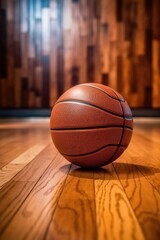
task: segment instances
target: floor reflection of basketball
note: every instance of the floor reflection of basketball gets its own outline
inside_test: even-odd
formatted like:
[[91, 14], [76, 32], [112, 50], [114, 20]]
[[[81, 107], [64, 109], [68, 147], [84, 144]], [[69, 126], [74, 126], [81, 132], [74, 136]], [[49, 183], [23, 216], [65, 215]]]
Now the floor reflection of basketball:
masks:
[[131, 110], [126, 102], [118, 92], [104, 85], [96, 83], [85, 83], [73, 87], [64, 93], [57, 101], [52, 110], [50, 122], [51, 134], [54, 144], [59, 151], [66, 159], [75, 164], [85, 167], [93, 167], [102, 166], [111, 162], [120, 156], [127, 147], [130, 141], [132, 134], [133, 123]]

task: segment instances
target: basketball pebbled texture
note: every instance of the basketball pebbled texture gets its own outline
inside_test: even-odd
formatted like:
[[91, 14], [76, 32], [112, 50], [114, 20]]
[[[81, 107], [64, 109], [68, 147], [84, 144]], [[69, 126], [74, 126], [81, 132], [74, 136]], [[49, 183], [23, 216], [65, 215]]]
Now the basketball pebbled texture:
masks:
[[83, 83], [85, 84], [80, 84], [73, 87], [64, 93], [57, 101], [52, 109], [50, 121], [51, 135], [53, 141], [56, 147], [63, 156], [70, 162], [83, 167], [96, 167], [105, 165], [117, 159], [124, 151], [127, 147], [131, 139], [133, 126], [133, 120], [131, 111], [127, 103], [119, 93], [107, 86], [96, 83]]

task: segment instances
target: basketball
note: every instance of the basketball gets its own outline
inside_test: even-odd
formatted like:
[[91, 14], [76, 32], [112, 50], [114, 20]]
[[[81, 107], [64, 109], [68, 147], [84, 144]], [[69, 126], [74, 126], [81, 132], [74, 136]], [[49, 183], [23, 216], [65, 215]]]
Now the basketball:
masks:
[[131, 139], [133, 127], [133, 120], [130, 108], [122, 96], [117, 92], [111, 88], [101, 84], [95, 83], [83, 83], [75, 86], [68, 90], [58, 99], [53, 108], [51, 113], [50, 122], [51, 136], [54, 143], [59, 152], [69, 161], [74, 164], [84, 167], [99, 167], [112, 162], [118, 158], [126, 149]]

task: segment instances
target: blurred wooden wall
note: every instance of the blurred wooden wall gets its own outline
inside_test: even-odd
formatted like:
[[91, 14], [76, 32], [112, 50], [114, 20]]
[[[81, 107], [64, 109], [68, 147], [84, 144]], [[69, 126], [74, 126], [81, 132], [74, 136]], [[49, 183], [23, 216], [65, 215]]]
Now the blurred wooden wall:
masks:
[[90, 82], [96, 82], [106, 84], [119, 91], [126, 99], [132, 107], [151, 107], [155, 108], [160, 107], [160, 0], [0, 0], [0, 107], [5, 108], [47, 108], [53, 105], [60, 94], [72, 86], [79, 83]]

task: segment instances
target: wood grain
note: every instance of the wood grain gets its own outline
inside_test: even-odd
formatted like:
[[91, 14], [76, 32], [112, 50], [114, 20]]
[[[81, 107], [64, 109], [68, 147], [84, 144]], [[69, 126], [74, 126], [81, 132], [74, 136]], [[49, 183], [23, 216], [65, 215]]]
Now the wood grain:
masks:
[[0, 189], [2, 188], [4, 184], [10, 180], [12, 178], [20, 171], [40, 152], [41, 152], [46, 145], [46, 143], [42, 143], [42, 142], [30, 148], [26, 151], [24, 152], [16, 158], [10, 162], [2, 168], [0, 170]]
[[[157, 190], [157, 189], [153, 187], [153, 185], [148, 182], [146, 178], [144, 178], [144, 175], [147, 175], [145, 171], [145, 168], [141, 167], [141, 173], [137, 168], [137, 167], [131, 164], [116, 164], [115, 162], [114, 166], [119, 178], [122, 185], [130, 202], [135, 214], [138, 218], [143, 231], [146, 235], [146, 239], [159, 239], [160, 214], [160, 194]], [[154, 172], [151, 173], [154, 174]]]
[[[160, 119], [135, 119], [133, 137], [127, 150], [113, 163], [98, 169], [82, 169], [77, 166], [71, 164], [61, 156], [51, 141], [49, 130], [49, 119], [16, 120], [0, 120], [0, 155], [3, 160], [0, 172], [0, 239], [5, 240], [11, 239], [16, 240], [27, 239], [32, 239], [36, 240], [43, 239], [94, 240], [121, 239], [126, 240], [131, 239], [138, 240], [142, 239], [151, 240], [159, 240], [160, 232], [160, 154], [159, 146], [160, 140]], [[22, 142], [26, 138], [25, 147]]]
[[64, 236], [66, 236], [66, 239], [76, 239], [78, 235], [78, 239], [97, 239], [96, 228], [96, 215], [94, 195], [94, 189], [93, 172], [88, 172], [87, 170], [83, 170], [73, 165], [72, 168], [68, 176], [57, 206], [48, 230], [47, 235], [47, 239], [64, 239]]
[[145, 239], [134, 212], [126, 195], [120, 181], [119, 181], [114, 169], [111, 164], [100, 171], [95, 172], [94, 176], [95, 182], [96, 206], [97, 222], [97, 226], [99, 239]]
[[[31, 131], [25, 131], [24, 129], [19, 132], [12, 130], [11, 129], [11, 134], [15, 134], [16, 138], [12, 140], [12, 137], [8, 136], [8, 140], [11, 140], [11, 143], [10, 141], [1, 148], [1, 155], [0, 168], [1, 168], [17, 157], [22, 154], [35, 144], [38, 144], [39, 142], [40, 137], [42, 136], [42, 132], [44, 132], [44, 136], [48, 136], [47, 135], [44, 131], [39, 130], [41, 131], [34, 130], [33, 132]], [[31, 137], [34, 131], [35, 135], [35, 137], [33, 138]], [[3, 142], [2, 140], [1, 142]]]
[[[7, 225], [13, 217], [28, 195], [32, 190], [35, 185], [45, 171], [52, 162], [53, 158], [57, 156], [57, 153], [51, 144], [45, 148], [41, 153], [41, 155], [37, 154], [37, 155], [27, 166], [24, 170], [23, 172], [19, 172], [12, 180], [7, 183], [6, 187], [1, 189], [1, 211], [0, 209], [1, 215], [0, 221], [1, 223], [1, 229], [0, 227], [1, 233], [2, 233]], [[45, 162], [44, 160], [45, 157]]]
[[119, 91], [133, 108], [160, 108], [160, 53], [160, 32], [159, 27], [160, 19], [159, 15], [160, 9], [160, 5], [159, 0], [100, 0], [46, 0], [24, 0], [22, 1], [2, 0], [0, 8], [0, 108], [51, 108], [59, 96], [67, 89], [77, 84], [87, 82], [96, 82], [105, 84]]
[[[68, 165], [66, 168], [66, 160], [62, 159], [59, 155], [51, 163], [48, 167], [32, 190], [32, 192], [25, 202], [19, 209], [16, 214], [17, 217], [10, 222], [9, 227], [4, 231], [2, 235], [2, 239], [6, 239], [12, 235], [12, 238], [21, 239], [25, 238], [28, 239], [43, 239], [45, 235], [46, 230], [50, 222], [55, 209], [57, 205], [57, 200], [63, 188], [69, 167]], [[59, 168], [64, 167], [64, 171], [59, 173]], [[17, 224], [17, 218], [19, 219], [18, 221], [19, 223], [17, 228], [16, 226], [16, 231], [13, 230]], [[52, 155], [50, 155], [50, 156], [52, 160]]]

